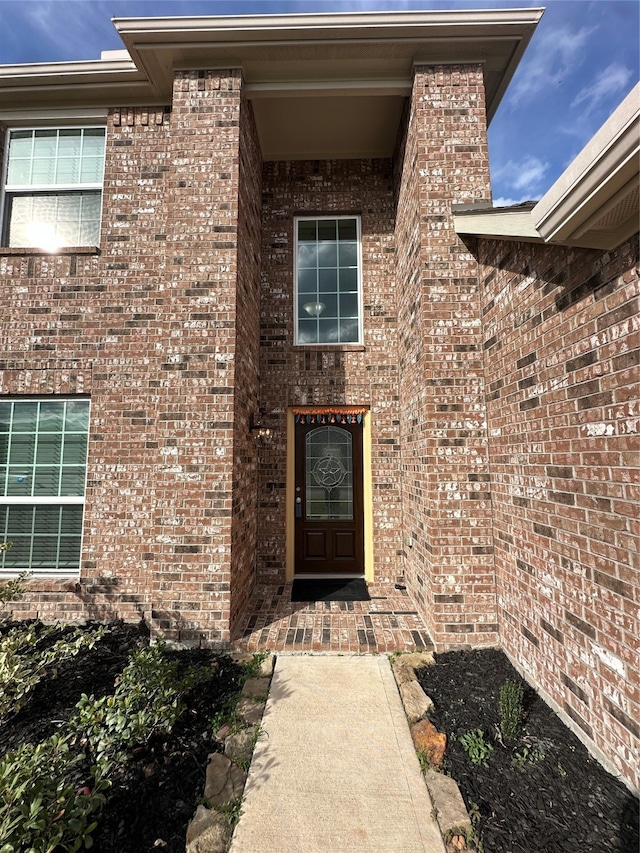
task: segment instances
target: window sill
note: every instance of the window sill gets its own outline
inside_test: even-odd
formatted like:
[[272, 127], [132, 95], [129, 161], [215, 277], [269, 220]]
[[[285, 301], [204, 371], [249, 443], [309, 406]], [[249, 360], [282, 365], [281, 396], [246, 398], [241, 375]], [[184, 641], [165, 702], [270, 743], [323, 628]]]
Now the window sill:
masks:
[[49, 250], [42, 248], [20, 248], [0, 247], [0, 256], [48, 256], [69, 255], [73, 254], [78, 255], [100, 255], [100, 248], [95, 246], [89, 247], [62, 247], [56, 250]]
[[366, 351], [365, 345], [361, 344], [298, 344], [294, 345], [294, 350], [307, 351], [332, 352], [362, 352]]
[[21, 568], [17, 569], [4, 569], [0, 571], [0, 579], [4, 580], [18, 577], [26, 571], [28, 574], [23, 583], [27, 584], [33, 580], [40, 580], [49, 579], [59, 581], [77, 581], [80, 576], [80, 569], [50, 569], [36, 569]]

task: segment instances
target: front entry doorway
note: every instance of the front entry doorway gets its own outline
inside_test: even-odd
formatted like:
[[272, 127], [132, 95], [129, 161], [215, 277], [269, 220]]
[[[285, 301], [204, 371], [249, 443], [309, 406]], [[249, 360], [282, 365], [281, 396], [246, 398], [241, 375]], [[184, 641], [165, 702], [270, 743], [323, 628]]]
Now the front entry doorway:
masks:
[[300, 418], [295, 425], [295, 468], [294, 509], [295, 525], [295, 575], [325, 577], [360, 576], [364, 574], [363, 462], [362, 418], [339, 418], [310, 419]]

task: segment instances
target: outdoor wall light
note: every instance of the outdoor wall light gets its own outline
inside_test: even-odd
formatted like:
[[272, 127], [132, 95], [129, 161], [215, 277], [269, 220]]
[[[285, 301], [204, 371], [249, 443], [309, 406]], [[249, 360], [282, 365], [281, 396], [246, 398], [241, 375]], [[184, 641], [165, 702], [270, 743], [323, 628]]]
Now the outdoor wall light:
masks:
[[259, 410], [256, 414], [252, 413], [250, 416], [249, 425], [249, 430], [258, 446], [265, 446], [271, 443], [273, 436], [273, 430], [263, 424], [262, 419], [263, 410]]
[[325, 304], [319, 301], [315, 302], [308, 302], [303, 305], [303, 309], [312, 317], [319, 317], [325, 308]]

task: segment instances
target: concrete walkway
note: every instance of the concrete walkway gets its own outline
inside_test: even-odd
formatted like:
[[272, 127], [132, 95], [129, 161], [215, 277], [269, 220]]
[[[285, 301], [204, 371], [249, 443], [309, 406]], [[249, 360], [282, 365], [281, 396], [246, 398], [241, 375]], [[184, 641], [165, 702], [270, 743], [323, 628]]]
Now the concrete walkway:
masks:
[[247, 781], [242, 815], [234, 833], [230, 853], [444, 853], [444, 846], [432, 812], [432, 806], [412, 743], [404, 711], [388, 659], [384, 656], [278, 655], [262, 726], [264, 733], [256, 745]]

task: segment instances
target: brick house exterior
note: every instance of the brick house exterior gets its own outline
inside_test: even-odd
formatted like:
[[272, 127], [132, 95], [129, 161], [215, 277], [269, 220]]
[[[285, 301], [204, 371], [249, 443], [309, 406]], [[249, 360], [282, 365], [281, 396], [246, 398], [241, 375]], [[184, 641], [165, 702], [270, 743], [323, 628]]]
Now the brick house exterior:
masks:
[[[130, 53], [68, 68], [0, 69], [0, 121], [5, 151], [16, 128], [102, 126], [106, 128], [99, 246], [1, 248], [0, 401], [90, 400], [88, 446], [79, 565], [74, 571], [36, 572], [25, 599], [13, 607], [15, 617], [144, 619], [168, 639], [228, 647], [256, 583], [282, 584], [296, 575], [296, 420], [359, 412], [362, 435], [363, 554], [359, 572], [376, 583], [405, 583], [438, 649], [499, 644], [599, 757], [634, 786], [638, 786], [638, 599], [635, 524], [634, 331], [637, 336], [638, 233], [607, 247], [570, 237], [549, 241], [513, 211], [515, 223], [492, 231], [482, 213], [491, 203], [486, 127], [540, 16], [537, 10], [493, 12], [229, 19], [149, 19], [115, 22]], [[348, 343], [303, 343], [299, 331], [305, 318], [295, 306], [296, 222], [315, 218], [359, 222], [361, 337]], [[274, 434], [269, 446], [257, 443], [251, 427], [261, 420]], [[319, 139], [310, 107], [332, 125]], [[352, 111], [359, 124], [344, 135], [344, 118]]]

